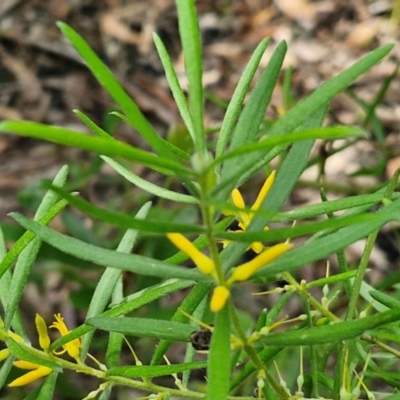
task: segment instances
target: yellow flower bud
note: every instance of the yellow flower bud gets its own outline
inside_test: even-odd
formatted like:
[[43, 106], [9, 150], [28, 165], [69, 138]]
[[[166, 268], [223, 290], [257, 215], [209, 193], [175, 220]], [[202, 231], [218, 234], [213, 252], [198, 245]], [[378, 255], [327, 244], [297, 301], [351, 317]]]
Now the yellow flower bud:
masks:
[[0, 362], [1, 362], [7, 358], [8, 358], [11, 353], [10, 350], [6, 348], [7, 349], [4, 349], [0, 350]]
[[46, 351], [49, 348], [50, 344], [50, 339], [48, 333], [47, 326], [43, 318], [38, 314], [36, 314], [35, 320], [36, 328], [38, 332], [39, 340], [39, 344], [42, 349]]
[[220, 286], [215, 287], [213, 293], [210, 304], [210, 307], [213, 312], [217, 312], [221, 310], [225, 306], [226, 302], [230, 295], [230, 293], [229, 289], [225, 286], [220, 285]]
[[52, 371], [52, 369], [44, 366], [40, 366], [34, 364], [36, 369], [34, 369], [11, 382], [8, 386], [11, 387], [16, 387], [26, 385], [33, 382], [38, 379], [45, 376], [49, 375]]
[[262, 189], [260, 191], [254, 204], [252, 205], [251, 210], [254, 211], [258, 210], [264, 200], [269, 192], [272, 185], [275, 179], [276, 171], [273, 171], [268, 177], [263, 185]]
[[206, 275], [210, 275], [214, 273], [215, 267], [214, 263], [211, 258], [208, 257], [196, 248], [196, 246], [180, 233], [167, 233], [167, 236], [172, 243], [180, 250], [189, 256], [193, 261], [201, 272]]
[[231, 284], [237, 281], [245, 281], [249, 279], [254, 273], [280, 256], [291, 248], [293, 244], [287, 243], [282, 243], [273, 246], [264, 251], [252, 260], [234, 269], [231, 277], [229, 278], [228, 283]]

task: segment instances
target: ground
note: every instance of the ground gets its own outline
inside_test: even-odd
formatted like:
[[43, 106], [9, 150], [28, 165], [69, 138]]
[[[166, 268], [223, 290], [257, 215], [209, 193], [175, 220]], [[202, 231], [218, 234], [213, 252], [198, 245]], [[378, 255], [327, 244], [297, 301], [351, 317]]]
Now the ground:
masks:
[[[115, 105], [83, 64], [79, 56], [61, 34], [55, 22], [64, 20], [80, 33], [107, 64], [161, 135], [165, 136], [180, 124], [180, 117], [169, 90], [152, 39], [152, 32], [157, 32], [164, 42], [173, 60], [182, 85], [186, 85], [174, 2], [170, 0], [80, 0], [3, 0], [0, 5], [0, 119], [26, 119], [89, 132], [72, 111], [76, 109], [83, 111], [101, 126], [111, 126], [106, 116]], [[325, 81], [352, 64], [365, 54], [381, 45], [399, 42], [400, 1], [334, 0], [241, 0], [202, 0], [197, 2], [204, 49], [204, 87], [210, 95], [225, 103], [229, 100], [249, 58], [259, 42], [265, 37], [270, 37], [270, 43], [258, 71], [264, 68], [278, 43], [285, 39], [289, 47], [282, 71], [292, 71], [291, 92], [295, 100], [301, 100]], [[400, 47], [396, 45], [390, 56], [354, 83], [350, 91], [369, 105], [373, 103], [384, 82], [391, 78], [390, 86], [375, 111], [383, 134], [381, 143], [376, 139], [373, 125], [365, 125], [369, 137], [328, 160], [324, 168], [331, 196], [342, 196], [367, 190], [389, 179], [399, 165], [400, 77], [395, 73], [400, 57]], [[63, 164], [71, 164], [74, 187], [96, 204], [109, 204], [109, 198], [127, 189], [104, 165], [96, 177], [88, 171], [93, 165], [91, 154], [30, 139], [0, 134], [0, 220], [8, 224], [12, 222], [6, 215], [11, 211], [34, 208], [34, 194], [40, 179], [51, 179]], [[331, 103], [325, 124], [349, 124], [364, 126], [365, 112], [349, 92], [340, 95]], [[314, 189], [318, 171], [317, 167], [307, 171], [286, 207], [319, 201], [319, 194]], [[222, 121], [223, 109], [207, 99], [205, 123], [208, 128], [216, 128]], [[375, 262], [384, 271], [398, 256], [384, 239], [383, 253], [377, 249]], [[266, 116], [274, 119], [283, 108], [282, 73]], [[120, 124], [115, 134], [122, 140], [143, 148], [142, 139], [128, 125]], [[29, 301], [50, 314], [34, 289], [30, 288]], [[46, 305], [61, 301], [74, 287], [59, 291], [58, 300], [49, 300]], [[255, 182], [248, 187], [247, 197], [253, 198], [260, 182]], [[316, 156], [330, 150], [320, 143], [315, 149]], [[375, 174], [352, 175], [362, 169], [374, 170]], [[147, 180], [156, 179], [153, 174], [139, 169]], [[385, 154], [383, 165], [377, 165], [381, 153]], [[358, 259], [360, 251], [354, 248], [354, 258]], [[129, 205], [134, 209], [138, 206], [133, 199]], [[20, 192], [28, 186], [32, 189]]]

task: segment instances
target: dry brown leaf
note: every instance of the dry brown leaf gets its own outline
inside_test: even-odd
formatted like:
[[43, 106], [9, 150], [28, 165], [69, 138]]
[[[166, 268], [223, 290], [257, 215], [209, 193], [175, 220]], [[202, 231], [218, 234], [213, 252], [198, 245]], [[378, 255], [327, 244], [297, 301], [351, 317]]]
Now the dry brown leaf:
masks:
[[275, 0], [275, 3], [282, 13], [292, 19], [297, 20], [309, 20], [313, 18], [315, 14], [315, 7], [309, 1], [305, 0]]
[[348, 36], [347, 35], [346, 44], [356, 47], [365, 47], [369, 45], [373, 41], [377, 34], [379, 27], [379, 19], [370, 19], [361, 22], [354, 26], [354, 27]]
[[100, 18], [100, 28], [103, 33], [116, 39], [122, 42], [127, 43], [138, 45], [141, 40], [141, 35], [135, 32], [134, 32], [115, 15], [112, 13], [104, 13]]

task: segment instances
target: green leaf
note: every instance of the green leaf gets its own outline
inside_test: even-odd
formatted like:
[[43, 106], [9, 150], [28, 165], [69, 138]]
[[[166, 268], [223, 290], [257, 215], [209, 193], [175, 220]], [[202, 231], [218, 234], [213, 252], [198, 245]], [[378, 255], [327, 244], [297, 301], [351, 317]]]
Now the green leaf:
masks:
[[2, 389], [7, 378], [13, 366], [13, 362], [15, 361], [15, 356], [11, 355], [3, 362], [3, 363], [0, 368], [0, 389]]
[[132, 378], [149, 378], [159, 376], [163, 376], [170, 375], [185, 371], [190, 370], [205, 368], [208, 362], [203, 361], [201, 362], [193, 362], [181, 364], [172, 365], [150, 366], [136, 366], [118, 367], [112, 368], [107, 371], [106, 376], [120, 376]]
[[116, 171], [122, 176], [130, 182], [147, 192], [157, 196], [163, 198], [174, 201], [179, 202], [190, 204], [197, 204], [199, 200], [192, 196], [179, 193], [163, 188], [152, 183], [147, 180], [141, 178], [137, 175], [130, 171], [114, 160], [105, 156], [100, 157]]
[[228, 397], [230, 381], [230, 360], [231, 356], [230, 343], [230, 337], [231, 333], [230, 326], [229, 309], [227, 304], [222, 310], [215, 314], [214, 325], [208, 362], [207, 376], [208, 378], [208, 388], [206, 400], [225, 399]]
[[264, 53], [269, 43], [269, 39], [265, 37], [257, 47], [241, 76], [230, 101], [224, 117], [218, 137], [216, 148], [216, 158], [218, 159], [224, 153], [229, 140], [231, 136], [243, 105], [244, 99], [249, 89], [252, 80]]
[[[230, 387], [231, 391], [234, 389], [253, 373], [256, 371], [256, 368], [252, 361], [248, 361], [238, 372], [231, 380]], [[264, 365], [268, 364], [284, 349], [281, 347], [274, 347], [270, 346], [258, 352], [258, 356]]]
[[188, 325], [172, 321], [142, 318], [134, 318], [126, 317], [122, 318], [104, 317], [94, 317], [87, 320], [87, 324], [96, 328], [101, 329], [106, 331], [117, 332], [130, 336], [145, 337], [157, 339], [164, 339], [177, 341], [190, 342], [190, 335], [193, 331], [193, 327]]
[[280, 135], [292, 131], [297, 127], [304, 122], [321, 107], [321, 105], [326, 104], [336, 95], [348, 87], [351, 83], [376, 64], [390, 52], [394, 45], [386, 45], [376, 49], [359, 60], [350, 67], [333, 78], [319, 86], [315, 91], [304, 100], [298, 103], [273, 125], [268, 134], [268, 136]]
[[[322, 85], [304, 100], [298, 103], [274, 124], [268, 132], [267, 136], [270, 137], [281, 135], [298, 130], [303, 123], [303, 130], [306, 126], [311, 127], [319, 126], [321, 124], [312, 124], [313, 120], [317, 121], [321, 112], [323, 117], [326, 105], [333, 97], [348, 87], [352, 82], [378, 62], [390, 52], [394, 45], [387, 45], [375, 50], [335, 77]], [[220, 181], [214, 188], [213, 193], [220, 199], [226, 199], [229, 194], [238, 184], [239, 177], [243, 174], [243, 181], [279, 153], [279, 149], [266, 156], [263, 152], [253, 153], [252, 159], [245, 159], [240, 163], [232, 163], [231, 168], [225, 168]], [[266, 202], [270, 207], [272, 204], [270, 198], [276, 197], [282, 205], [282, 198], [285, 199], [293, 186], [287, 182], [288, 179], [297, 181], [298, 176], [282, 173], [283, 182], [279, 182], [279, 173]], [[302, 159], [308, 156], [312, 143], [300, 142], [295, 150], [293, 147], [289, 153], [297, 154], [297, 158]], [[284, 164], [288, 161], [292, 169], [296, 169], [301, 173], [299, 166], [303, 166], [303, 162], [297, 164], [292, 156], [289, 160], [285, 159]], [[275, 206], [269, 209], [276, 210]]]
[[45, 379], [45, 380], [40, 390], [37, 400], [47, 400], [52, 399], [58, 374], [58, 372], [54, 371]]
[[[190, 155], [184, 150], [179, 147], [175, 146], [172, 142], [166, 142], [166, 144], [170, 146], [174, 146], [176, 147], [173, 147], [173, 150], [177, 157], [179, 159], [183, 162], [186, 162], [190, 160]], [[129, 119], [123, 114], [117, 111], [113, 111], [109, 113], [109, 115], [114, 116], [129, 124]], [[168, 158], [170, 157], [165, 157]]]
[[[109, 301], [117, 283], [121, 276], [121, 270], [113, 268], [106, 268], [96, 287], [87, 312], [86, 319], [88, 319], [99, 314], [104, 311]], [[139, 233], [137, 230], [128, 230], [123, 237], [116, 251], [118, 252], [129, 254], [132, 250]], [[81, 357], [85, 358], [93, 336], [93, 330], [85, 335], [82, 341], [81, 352]], [[147, 202], [136, 214], [136, 218], [143, 219], [147, 216], [151, 206], [151, 202]]]
[[[249, 100], [243, 110], [233, 133], [232, 140], [229, 149], [234, 150], [243, 145], [254, 142], [259, 131], [259, 127], [263, 119], [266, 108], [269, 103], [286, 53], [287, 47], [285, 42], [281, 42], [276, 48], [268, 65], [263, 71], [256, 86], [252, 92]], [[221, 172], [221, 180], [225, 179], [227, 175], [233, 178], [230, 172], [233, 166], [237, 164], [237, 160], [233, 160], [229, 159], [223, 164]], [[257, 159], [255, 158], [258, 153], [253, 153], [247, 156], [242, 155], [241, 163], [246, 163], [250, 158], [253, 164]], [[237, 177], [230, 185], [237, 186]]]
[[5, 315], [4, 324], [6, 329], [10, 329], [11, 323], [18, 308], [19, 302], [32, 268], [41, 245], [41, 240], [38, 238], [34, 238], [33, 241], [26, 246], [19, 256], [15, 266], [10, 286], [13, 290], [9, 292], [7, 304], [5, 306]]
[[[183, 323], [188, 323], [189, 321], [185, 314], [192, 315], [199, 305], [207, 295], [210, 291], [213, 285], [212, 284], [198, 283], [195, 286], [182, 302], [179, 308], [172, 317], [171, 321]], [[150, 364], [155, 365], [160, 363], [164, 355], [172, 343], [171, 341], [165, 340], [161, 340], [155, 350]]]
[[[297, 143], [293, 145], [284, 159], [268, 195], [261, 205], [260, 209], [269, 212], [271, 217], [278, 210], [290, 194], [299, 177], [305, 168], [309, 155], [314, 142], [310, 140]], [[224, 265], [227, 270], [236, 265], [246, 247], [246, 244], [239, 244], [229, 249], [224, 255], [223, 251]], [[299, 127], [299, 129], [305, 129], [321, 126], [325, 113], [325, 106], [322, 106], [315, 114]], [[258, 232], [263, 231], [265, 226], [270, 222], [270, 217], [264, 217], [258, 214], [252, 221], [246, 232]], [[226, 186], [221, 181], [217, 186], [222, 185], [221, 192], [215, 192], [215, 196], [222, 198], [229, 194], [225, 191], [230, 188], [231, 182], [226, 179]], [[247, 178], [255, 171], [254, 162], [245, 166], [247, 170], [240, 170], [239, 173], [244, 173]], [[258, 169], [261, 164], [255, 165]], [[265, 160], [269, 160], [269, 155]]]
[[36, 364], [45, 366], [59, 372], [63, 369], [55, 362], [50, 360], [50, 355], [45, 356], [42, 352], [33, 348], [30, 348], [29, 351], [25, 348], [30, 346], [22, 343], [18, 343], [9, 336], [6, 340], [6, 344], [8, 348], [17, 359], [21, 360], [28, 361]]
[[341, 210], [353, 208], [363, 205], [367, 205], [372, 206], [381, 202], [384, 197], [384, 192], [379, 193], [356, 196], [352, 196], [341, 199], [337, 199], [315, 204], [309, 205], [285, 212], [277, 214], [271, 218], [271, 221], [284, 221], [288, 222], [298, 220], [307, 219]]
[[57, 25], [63, 34], [74, 46], [84, 60], [88, 67], [99, 82], [102, 85], [121, 108], [127, 117], [132, 127], [136, 129], [150, 145], [158, 155], [174, 158], [173, 147], [165, 141], [156, 133], [151, 125], [141, 112], [135, 103], [122, 87], [109, 69], [100, 59], [84, 39], [74, 30], [69, 26], [62, 22], [58, 22]]
[[[35, 234], [31, 232], [27, 231], [15, 242], [12, 248], [11, 248], [3, 259], [0, 265], [0, 279], [5, 272], [10, 266], [17, 258], [30, 242], [35, 238]], [[68, 205], [68, 201], [63, 199], [56, 204], [48, 210], [49, 211], [38, 221], [43, 224], [46, 225], [63, 209]]]
[[51, 142], [94, 152], [101, 155], [111, 156], [118, 156], [144, 165], [166, 174], [174, 175], [178, 173], [186, 174], [189, 177], [193, 175], [193, 172], [179, 163], [170, 159], [171, 158], [157, 156], [115, 140], [111, 140], [103, 137], [95, 137], [87, 135], [64, 128], [31, 122], [23, 121], [4, 121], [0, 123], [0, 131], [41, 139]]
[[[108, 310], [101, 314], [102, 316], [117, 317], [124, 315], [140, 307], [169, 294], [186, 288], [193, 285], [196, 282], [175, 279], [171, 279], [156, 285], [154, 285], [132, 294], [122, 300], [120, 304], [114, 305], [112, 309]], [[52, 351], [73, 340], [80, 337], [93, 329], [93, 327], [84, 324], [65, 335], [61, 337], [51, 344], [49, 351]]]
[[383, 305], [387, 308], [393, 309], [400, 308], [400, 301], [392, 296], [386, 294], [375, 290], [371, 290], [370, 289], [369, 294], [373, 299], [377, 301]]
[[256, 143], [248, 143], [227, 152], [214, 161], [213, 166], [236, 157], [236, 163], [242, 160], [244, 155], [249, 155], [260, 150], [267, 150], [272, 149], [278, 146], [286, 147], [298, 142], [312, 139], [335, 140], [352, 136], [366, 137], [365, 131], [357, 127], [345, 126], [338, 126], [334, 127], [324, 127], [312, 128], [294, 132], [287, 133], [283, 136], [268, 137]]
[[[8, 301], [5, 305], [5, 317], [4, 324], [7, 331], [10, 327], [18, 307], [19, 303], [31, 270], [41, 245], [41, 241], [39, 238], [35, 237], [20, 253], [14, 269], [10, 285], [13, 290], [9, 292]], [[41, 202], [35, 215], [34, 220], [37, 221], [44, 217], [49, 210], [55, 205], [58, 199], [58, 195], [52, 191], [47, 191]], [[62, 167], [52, 182], [56, 186], [63, 186], [66, 180], [68, 173], [68, 167]]]
[[386, 223], [394, 219], [398, 212], [400, 204], [399, 199], [373, 214], [378, 218], [374, 221], [364, 222], [347, 227], [335, 232], [308, 242], [301, 246], [286, 253], [262, 270], [254, 275], [260, 277], [273, 276], [281, 272], [285, 271], [289, 272], [334, 253], [339, 250], [360, 239], [365, 237], [374, 230], [378, 229]]
[[147, 276], [153, 276], [167, 278], [179, 278], [200, 281], [209, 281], [210, 278], [197, 271], [175, 266], [147, 257], [137, 255], [121, 253], [96, 246], [62, 234], [20, 215], [12, 212], [11, 216], [21, 225], [26, 229], [30, 230], [47, 243], [63, 252], [73, 255], [78, 258], [98, 264], [102, 266], [116, 268], [124, 271], [128, 271]]
[[[4, 273], [0, 280], [0, 301], [3, 306], [7, 304], [9, 300], [9, 294], [12, 289], [11, 285], [12, 277], [11, 269], [7, 269]], [[16, 310], [12, 321], [11, 326], [16, 334], [22, 337], [24, 341], [28, 341], [28, 337], [26, 333], [23, 325], [21, 316], [19, 310]], [[2, 229], [0, 228], [0, 260], [3, 260], [6, 254], [6, 245]]]
[[206, 145], [204, 128], [203, 123], [203, 98], [202, 75], [202, 66], [201, 41], [198, 23], [196, 15], [195, 1], [180, 0], [176, 0], [180, 38], [181, 40], [185, 64], [185, 71], [188, 79], [189, 107], [195, 135], [194, 140], [196, 151], [202, 153], [206, 151]]
[[268, 346], [300, 346], [333, 343], [355, 338], [370, 330], [398, 320], [400, 319], [400, 309], [383, 312], [375, 316], [366, 317], [361, 319], [344, 322], [340, 322], [327, 325], [318, 326], [310, 328], [291, 332], [277, 333], [271, 333], [259, 339], [261, 343]]
[[172, 62], [164, 45], [162, 41], [159, 36], [155, 33], [153, 33], [153, 39], [158, 53], [164, 69], [169, 86], [181, 116], [190, 135], [194, 144], [196, 141], [196, 133], [186, 100], [186, 98], [181, 87], [177, 76], [173, 66]]
[[288, 228], [280, 228], [266, 231], [247, 233], [247, 231], [239, 234], [240, 236], [233, 232], [215, 232], [215, 238], [227, 239], [232, 241], [250, 243], [256, 241], [261, 241], [266, 242], [275, 241], [304, 236], [314, 233], [320, 234], [319, 233], [324, 230], [325, 234], [349, 226], [363, 222], [372, 222], [381, 220], [381, 216], [372, 213], [370, 214], [364, 214], [357, 216], [351, 216], [339, 217], [331, 220], [319, 221], [308, 224], [300, 225]]
[[353, 277], [357, 274], [357, 270], [352, 270], [346, 272], [334, 275], [319, 279], [313, 281], [306, 284], [306, 288], [318, 287], [319, 286], [327, 285], [347, 280]]
[[114, 138], [108, 133], [91, 120], [89, 117], [82, 112], [78, 110], [73, 110], [73, 111], [81, 120], [83, 122], [92, 130], [92, 132], [105, 139], [114, 140]]
[[195, 225], [171, 223], [164, 223], [157, 220], [146, 219], [145, 221], [133, 218], [125, 214], [106, 210], [95, 206], [88, 202], [71, 194], [64, 190], [45, 183], [43, 185], [50, 188], [63, 197], [68, 200], [69, 204], [73, 205], [88, 215], [101, 220], [125, 229], [138, 229], [143, 232], [162, 233], [172, 232], [195, 233], [203, 233], [203, 228], [202, 227]]

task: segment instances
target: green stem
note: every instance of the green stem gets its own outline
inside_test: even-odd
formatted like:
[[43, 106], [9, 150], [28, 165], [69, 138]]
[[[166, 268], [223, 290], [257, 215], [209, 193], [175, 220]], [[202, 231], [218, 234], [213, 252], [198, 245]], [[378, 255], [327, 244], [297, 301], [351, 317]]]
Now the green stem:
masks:
[[266, 379], [270, 385], [280, 397], [282, 399], [288, 399], [289, 397], [282, 387], [277, 383], [261, 360], [251, 344], [249, 343], [245, 334], [242, 328], [234, 306], [230, 298], [229, 300], [229, 304], [231, 319], [234, 326], [239, 337], [243, 344], [243, 348], [257, 369], [265, 371]]
[[297, 282], [290, 273], [286, 272], [282, 273], [282, 275], [289, 283], [289, 284], [293, 286], [295, 291], [297, 292], [308, 301], [323, 315], [332, 321], [339, 321], [340, 319], [327, 309], [318, 302], [314, 297], [310, 295], [306, 288]]
[[345, 320], [350, 321], [355, 317], [356, 313], [356, 306], [359, 298], [359, 294], [361, 289], [362, 283], [364, 279], [372, 251], [378, 234], [378, 229], [369, 235], [367, 241], [361, 260], [357, 269], [357, 273], [355, 277], [350, 298]]

